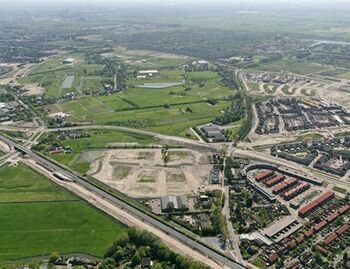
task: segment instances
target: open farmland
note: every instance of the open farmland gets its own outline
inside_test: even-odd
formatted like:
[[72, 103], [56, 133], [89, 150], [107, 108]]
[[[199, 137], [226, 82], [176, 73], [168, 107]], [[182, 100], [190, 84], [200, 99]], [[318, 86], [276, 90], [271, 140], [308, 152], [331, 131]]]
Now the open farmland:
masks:
[[[51, 106], [51, 111], [54, 113], [62, 111], [70, 115], [73, 122], [91, 122], [99, 124], [110, 124], [121, 125], [150, 130], [156, 130], [163, 133], [177, 135], [185, 135], [187, 129], [191, 127], [209, 122], [214, 118], [219, 115], [221, 110], [228, 108], [231, 102], [225, 101], [220, 102], [216, 105], [211, 105], [206, 102], [202, 102], [177, 105], [178, 104], [172, 105], [168, 108], [162, 106], [151, 108], [145, 108], [133, 109], [122, 111], [116, 111], [101, 104], [99, 107], [95, 107], [83, 106], [78, 100], [67, 103]], [[188, 106], [193, 112], [185, 112]], [[128, 106], [124, 102], [123, 105]], [[99, 101], [94, 100], [94, 103]]]
[[14, 259], [49, 254], [56, 251], [62, 253], [81, 252], [93, 255], [102, 256], [108, 247], [118, 236], [127, 230], [123, 225], [114, 221], [75, 196], [62, 189], [24, 165], [4, 166], [0, 168], [0, 228], [1, 232], [0, 245], [0, 260]]
[[301, 75], [306, 75], [312, 73], [321, 71], [325, 69], [327, 69], [326, 68], [320, 65], [305, 61], [297, 61], [293, 59], [289, 59], [285, 58], [280, 60], [273, 61], [266, 63], [260, 63], [253, 67], [247, 69], [247, 70], [252, 71], [260, 71], [279, 72], [283, 71]]
[[[149, 130], [156, 130], [164, 133], [184, 136], [188, 128], [201, 124], [209, 122], [221, 114], [220, 112], [230, 106], [229, 97], [236, 94], [236, 92], [225, 87], [220, 82], [221, 78], [216, 72], [187, 72], [180, 70], [163, 70], [161, 76], [153, 78], [141, 79], [132, 78], [128, 80], [129, 88], [126, 92], [105, 96], [79, 96], [74, 100], [66, 102], [49, 105], [47, 107], [51, 114], [62, 112], [66, 113], [70, 116], [69, 121], [77, 123], [88, 122], [99, 124], [103, 124], [118, 125], [141, 128]], [[180, 82], [186, 80], [186, 85], [178, 85], [162, 89], [152, 88], [142, 88], [136, 86], [151, 83], [167, 83]], [[216, 100], [219, 102], [215, 105], [209, 104], [207, 100]]]
[[[70, 91], [77, 93], [82, 92], [100, 87], [102, 86], [101, 81], [102, 77], [99, 76], [99, 73], [102, 69], [102, 65], [96, 64], [90, 64], [86, 63], [83, 54], [74, 53], [65, 55], [52, 59], [46, 61], [33, 68], [29, 74], [25, 77], [18, 78], [18, 82], [25, 85], [28, 84], [36, 84], [44, 88], [45, 90], [44, 98], [49, 99], [59, 98], [64, 94]], [[74, 64], [63, 64], [64, 59], [71, 58], [77, 59]], [[66, 84], [65, 79], [74, 76], [70, 82]]]

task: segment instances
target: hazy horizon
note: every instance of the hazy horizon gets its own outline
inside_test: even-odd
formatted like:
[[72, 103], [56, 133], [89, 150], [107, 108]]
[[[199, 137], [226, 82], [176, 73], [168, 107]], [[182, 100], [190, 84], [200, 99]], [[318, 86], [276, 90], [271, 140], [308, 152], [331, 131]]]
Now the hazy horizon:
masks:
[[295, 6], [302, 6], [318, 4], [314, 7], [317, 7], [321, 5], [331, 7], [337, 5], [341, 5], [350, 4], [350, 0], [295, 0], [292, 2], [287, 2], [284, 0], [251, 0], [218, 0], [214, 3], [209, 0], [172, 0], [168, 1], [156, 0], [94, 0], [90, 1], [84, 0], [52, 0], [48, 2], [47, 0], [0, 0], [0, 4], [4, 7], [9, 6], [21, 5], [23, 7], [29, 7], [33, 5], [43, 5], [45, 6], [60, 5], [123, 5], [154, 4], [166, 6], [169, 5], [191, 5], [195, 4], [206, 5], [255, 5], [259, 6], [266, 5]]

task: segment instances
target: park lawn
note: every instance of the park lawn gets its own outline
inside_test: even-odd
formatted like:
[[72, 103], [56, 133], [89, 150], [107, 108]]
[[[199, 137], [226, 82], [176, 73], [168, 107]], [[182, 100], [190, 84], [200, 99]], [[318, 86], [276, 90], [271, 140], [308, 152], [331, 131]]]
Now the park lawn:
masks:
[[0, 230], [1, 234], [0, 241], [0, 261], [8, 259], [17, 259], [27, 257], [49, 254], [56, 251], [60, 253], [81, 252], [98, 256], [102, 256], [113, 241], [127, 230], [125, 226], [95, 209], [87, 203], [53, 183], [30, 168], [21, 164], [17, 166], [3, 166], [0, 171]]

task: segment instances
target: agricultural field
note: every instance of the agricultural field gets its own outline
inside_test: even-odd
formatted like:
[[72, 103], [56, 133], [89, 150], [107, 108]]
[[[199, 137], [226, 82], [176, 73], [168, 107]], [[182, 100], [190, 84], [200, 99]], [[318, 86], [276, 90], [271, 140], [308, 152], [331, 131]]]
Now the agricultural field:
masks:
[[329, 70], [323, 73], [324, 74], [328, 76], [333, 76], [337, 78], [346, 79], [350, 80], [350, 70], [346, 69], [332, 69], [334, 70]]
[[109, 53], [102, 55], [107, 57], [114, 56], [119, 57], [129, 65], [140, 68], [149, 69], [157, 68], [176, 67], [191, 62], [191, 58], [187, 56], [172, 54], [146, 50], [132, 50], [120, 47], [114, 49], [113, 53]]
[[4, 166], [0, 168], [0, 228], [1, 232], [0, 245], [0, 261], [49, 254], [56, 251], [61, 253], [80, 252], [98, 256], [102, 256], [110, 244], [119, 236], [127, 231], [126, 227], [120, 223], [116, 222], [77, 197], [61, 188], [26, 166], [19, 164], [15, 166]]
[[[220, 112], [230, 106], [230, 102], [226, 101], [228, 97], [237, 93], [225, 87], [220, 83], [221, 79], [217, 73], [213, 72], [187, 72], [180, 70], [163, 70], [160, 77], [145, 79], [129, 79], [128, 83], [129, 85], [127, 92], [121, 93], [117, 93], [107, 96], [79, 96], [74, 100], [67, 102], [53, 104], [46, 107], [52, 114], [60, 112], [66, 113], [70, 116], [68, 120], [76, 123], [87, 122], [101, 124], [120, 125], [158, 131], [169, 134], [185, 136], [188, 128], [201, 124], [209, 122], [221, 114]], [[162, 89], [148, 88], [141, 88], [137, 86], [147, 83], [161, 83], [180, 82], [186, 80], [185, 85], [180, 85]], [[214, 105], [208, 103], [207, 100], [218, 100], [218, 103]]]
[[[96, 64], [89, 64], [85, 62], [84, 54], [72, 53], [70, 54], [66, 54], [53, 59], [48, 60], [39, 64], [31, 70], [31, 72], [25, 77], [17, 78], [18, 82], [25, 85], [30, 84], [39, 85], [45, 89], [44, 99], [50, 99], [58, 98], [69, 92], [74, 92], [78, 94], [82, 92], [102, 87], [101, 80], [102, 78], [99, 74], [102, 69], [102, 65]], [[64, 82], [67, 76], [73, 76], [73, 82], [71, 87], [65, 88], [64, 86]], [[76, 63], [67, 65], [62, 62], [67, 58], [72, 58], [76, 59]]]
[[284, 59], [278, 60], [266, 63], [257, 64], [256, 66], [249, 68], [247, 68], [247, 70], [252, 71], [260, 71], [279, 72], [283, 71], [301, 75], [306, 75], [312, 73], [321, 71], [325, 69], [323, 66], [309, 62], [305, 61], [297, 61], [293, 59], [290, 59], [286, 58]]
[[[127, 66], [127, 76], [126, 83], [128, 88], [126, 92], [116, 92], [105, 95], [87, 95], [86, 92], [103, 88], [102, 80], [112, 81], [112, 77], [102, 77], [100, 73], [103, 65], [87, 64], [83, 54], [73, 53], [58, 57], [39, 64], [25, 77], [19, 78], [19, 82], [23, 84], [37, 84], [45, 89], [44, 99], [54, 99], [62, 97], [67, 93], [74, 92], [75, 96], [72, 101], [64, 100], [44, 106], [51, 115], [61, 112], [68, 114], [68, 121], [75, 123], [87, 123], [117, 125], [133, 127], [162, 132], [168, 134], [184, 136], [189, 135], [188, 129], [211, 121], [230, 106], [229, 98], [238, 93], [229, 89], [222, 84], [222, 79], [216, 71], [185, 71], [181, 66], [189, 61], [187, 57], [175, 55], [144, 51], [122, 51], [123, 54], [117, 53], [108, 56], [115, 56]], [[142, 70], [153, 67], [159, 69], [161, 75], [147, 78], [136, 78], [135, 74], [138, 70]], [[73, 57], [77, 61], [71, 65], [62, 65], [64, 59]], [[168, 87], [157, 87], [158, 83], [170, 84]], [[216, 104], [209, 104], [208, 100], [216, 100]], [[138, 61], [138, 66], [133, 65], [134, 61]], [[155, 63], [148, 67], [149, 63]]]

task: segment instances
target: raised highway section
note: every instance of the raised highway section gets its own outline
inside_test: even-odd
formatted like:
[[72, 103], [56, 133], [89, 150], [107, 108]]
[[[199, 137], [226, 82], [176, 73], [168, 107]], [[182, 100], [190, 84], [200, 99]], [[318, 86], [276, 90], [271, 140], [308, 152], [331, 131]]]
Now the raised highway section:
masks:
[[57, 173], [59, 173], [85, 187], [87, 190], [100, 196], [105, 200], [117, 206], [126, 210], [131, 214], [149, 223], [153, 226], [195, 249], [202, 253], [211, 259], [225, 265], [227, 267], [235, 269], [243, 269], [248, 268], [220, 253], [215, 251], [202, 243], [194, 240], [190, 238], [171, 227], [150, 216], [138, 209], [133, 207], [120, 199], [95, 186], [74, 173], [65, 169], [50, 161], [42, 157], [33, 151], [1, 135], [0, 136], [0, 140], [12, 146], [17, 150], [30, 156], [37, 162]]

